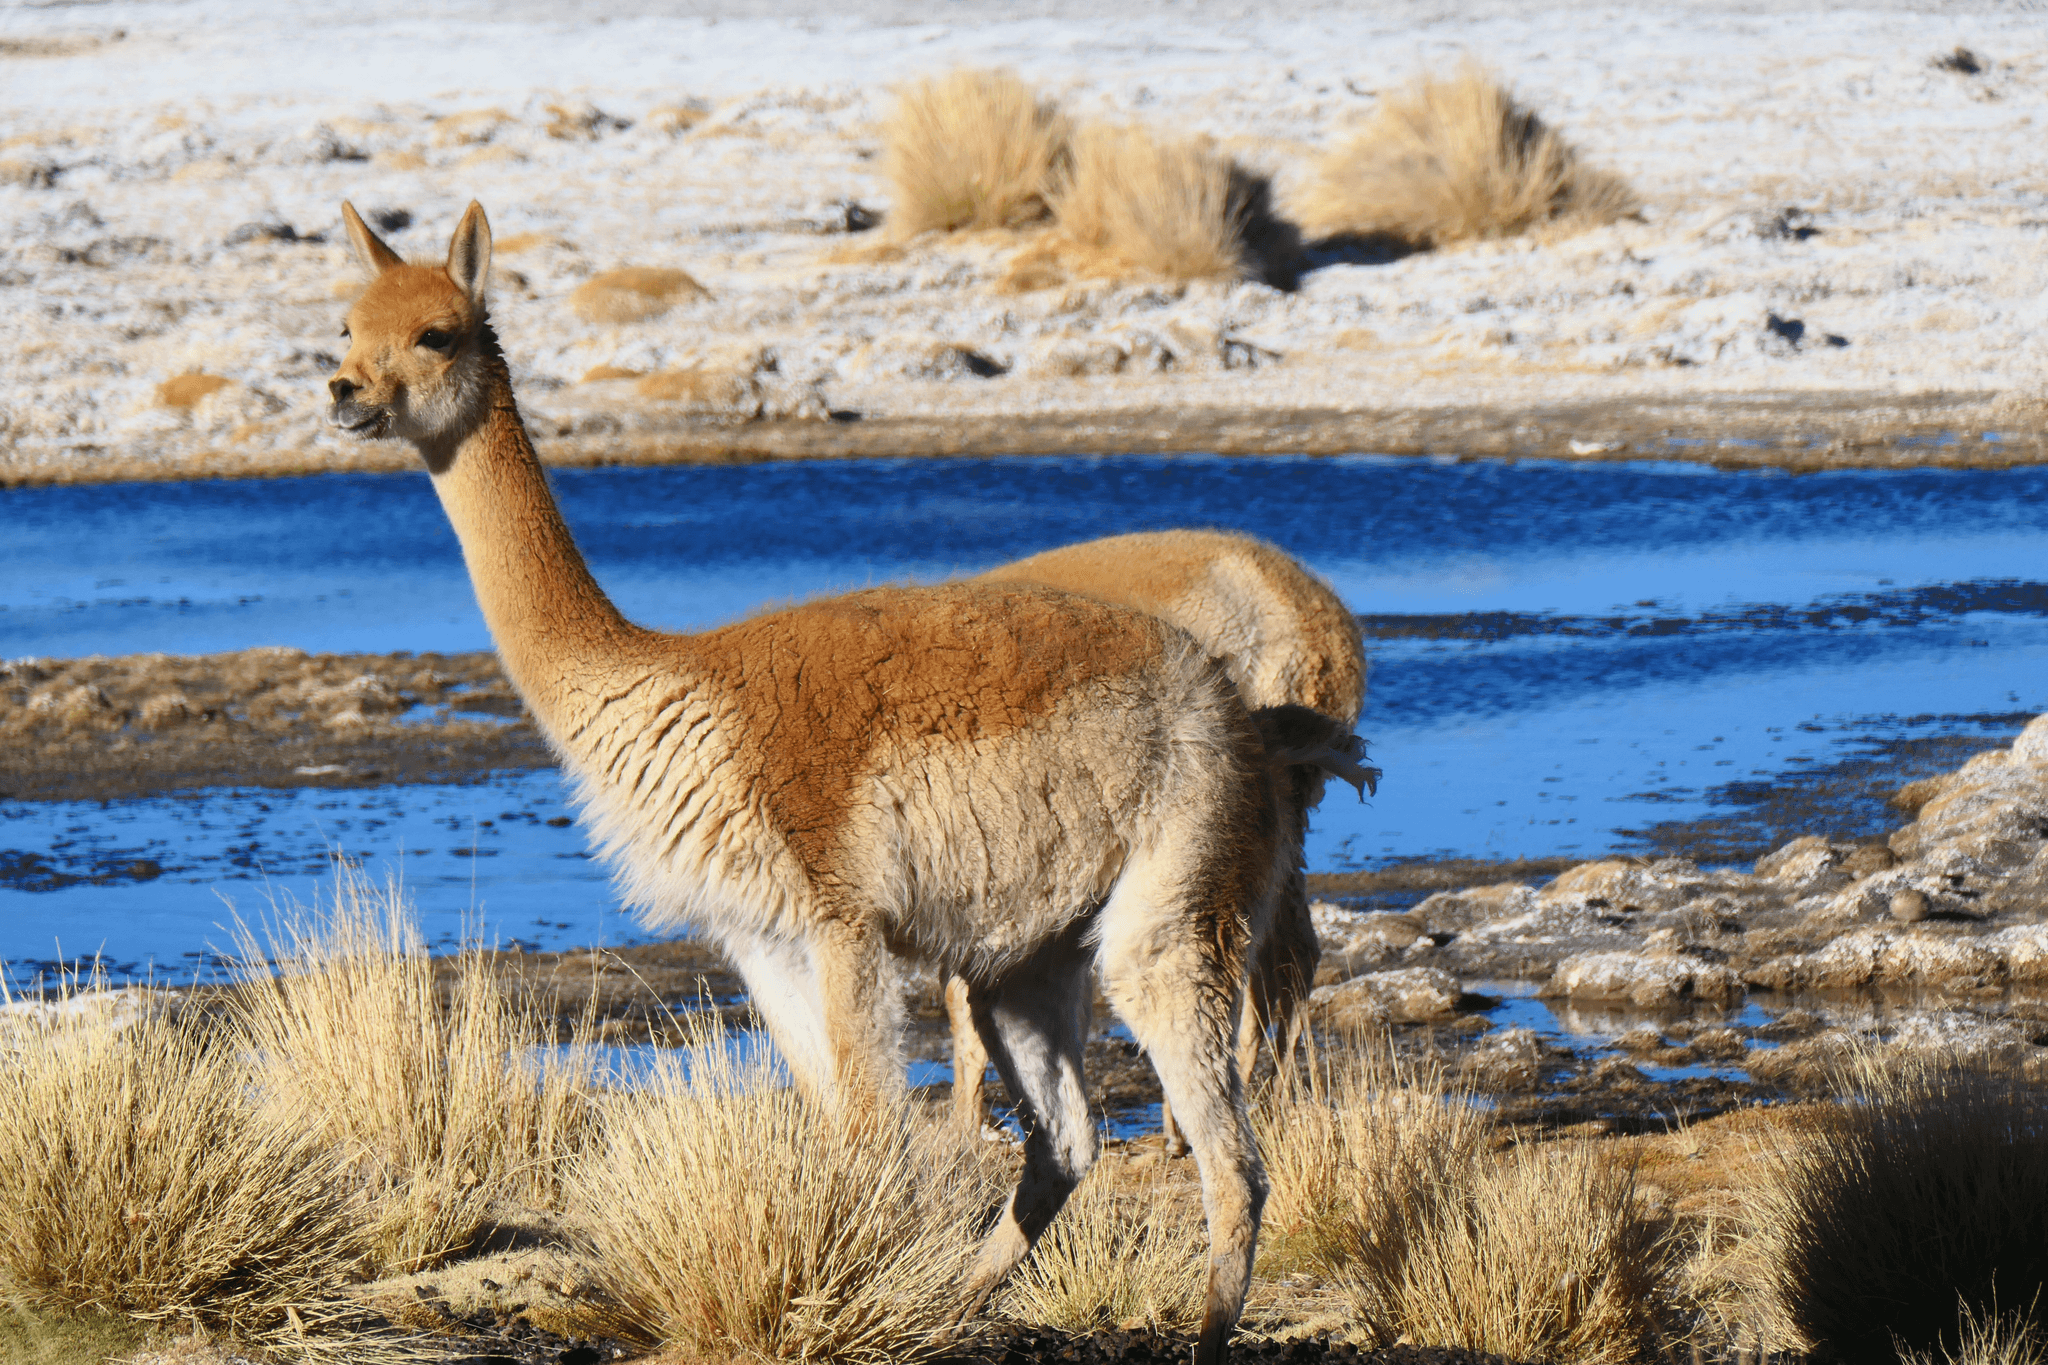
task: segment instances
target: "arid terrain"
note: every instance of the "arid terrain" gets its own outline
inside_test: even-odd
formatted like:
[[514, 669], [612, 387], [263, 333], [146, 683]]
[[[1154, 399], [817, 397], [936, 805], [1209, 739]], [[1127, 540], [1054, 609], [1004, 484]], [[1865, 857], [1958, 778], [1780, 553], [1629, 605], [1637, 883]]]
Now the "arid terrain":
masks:
[[[573, 25], [511, 9], [431, 21], [374, 9], [329, 13], [229, 2], [198, 24], [146, 6], [13, 10], [0, 23], [6, 123], [1, 149], [0, 480], [66, 480], [408, 466], [402, 450], [336, 444], [315, 420], [344, 299], [356, 286], [336, 215], [350, 197], [405, 251], [432, 253], [469, 197], [487, 204], [498, 235], [495, 303], [526, 413], [548, 458], [565, 463], [1062, 450], [1389, 451], [1790, 464], [2007, 463], [2041, 459], [2048, 51], [2029, 16], [1997, 10], [1676, 9], [1583, 16], [1530, 4], [1466, 13], [1145, 6], [1116, 18], [952, 8], [946, 20], [842, 13], [672, 17], [601, 5]], [[1641, 202], [1622, 222], [1413, 252], [1309, 239], [1298, 279], [1178, 281], [1143, 271], [1104, 276], [1043, 265], [1032, 229], [896, 235], [884, 128], [901, 82], [958, 66], [1013, 67], [1073, 119], [1198, 132], [1271, 184], [1275, 214], [1300, 218], [1320, 158], [1420, 74], [1450, 70], [1463, 55], [1479, 60]]]

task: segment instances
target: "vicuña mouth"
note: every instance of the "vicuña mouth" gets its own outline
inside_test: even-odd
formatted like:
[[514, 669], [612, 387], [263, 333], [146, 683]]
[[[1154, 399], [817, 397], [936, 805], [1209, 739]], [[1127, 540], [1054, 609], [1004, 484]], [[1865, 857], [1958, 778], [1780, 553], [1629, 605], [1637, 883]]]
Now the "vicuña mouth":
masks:
[[357, 410], [345, 412], [338, 408], [330, 412], [329, 420], [331, 424], [351, 434], [361, 436], [374, 436], [380, 434], [389, 421], [389, 413], [381, 410]]

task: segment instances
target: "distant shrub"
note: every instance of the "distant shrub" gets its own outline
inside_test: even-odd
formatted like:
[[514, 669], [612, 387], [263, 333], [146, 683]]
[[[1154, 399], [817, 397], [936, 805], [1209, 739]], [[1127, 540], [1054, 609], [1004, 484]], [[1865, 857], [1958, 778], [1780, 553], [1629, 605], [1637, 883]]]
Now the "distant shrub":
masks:
[[1090, 125], [1075, 136], [1069, 168], [1055, 184], [1052, 202], [1058, 232], [1050, 247], [1061, 264], [1083, 275], [1149, 274], [1179, 280], [1283, 275], [1291, 284], [1291, 236], [1271, 216], [1269, 182], [1240, 165], [1205, 138], [1167, 138], [1142, 125]]
[[898, 90], [895, 107], [884, 126], [884, 170], [894, 192], [887, 222], [892, 237], [902, 238], [924, 232], [1024, 227], [1048, 216], [1047, 187], [1066, 154], [1070, 125], [1052, 102], [1041, 98], [1010, 71], [964, 69], [908, 83]]
[[1296, 206], [1303, 230], [1311, 239], [1384, 238], [1417, 249], [1515, 235], [1552, 222], [1593, 225], [1611, 222], [1635, 211], [1639, 200], [1618, 176], [1587, 166], [1573, 147], [1483, 69], [1469, 63], [1452, 77], [1426, 76], [1401, 93], [1386, 98], [1360, 133], [1325, 155]]

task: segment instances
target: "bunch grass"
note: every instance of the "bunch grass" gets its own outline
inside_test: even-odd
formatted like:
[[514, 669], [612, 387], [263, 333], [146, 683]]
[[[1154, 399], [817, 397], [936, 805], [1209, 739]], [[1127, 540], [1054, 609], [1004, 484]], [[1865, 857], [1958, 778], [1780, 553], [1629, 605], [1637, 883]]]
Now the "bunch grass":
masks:
[[1452, 76], [1425, 75], [1407, 89], [1385, 99], [1359, 134], [1325, 154], [1295, 208], [1304, 232], [1314, 240], [1387, 240], [1415, 250], [1511, 236], [1548, 224], [1577, 228], [1613, 222], [1638, 210], [1639, 199], [1620, 177], [1589, 165], [1559, 133], [1521, 103], [1487, 70], [1469, 61]]
[[1007, 1286], [1000, 1308], [1005, 1317], [1083, 1334], [1111, 1328], [1188, 1336], [1200, 1328], [1207, 1283], [1207, 1234], [1198, 1195], [1161, 1173], [1120, 1180], [1121, 1171], [1098, 1165], [1069, 1200]]
[[1264, 201], [1264, 184], [1203, 138], [1166, 138], [1144, 125], [1088, 125], [1075, 136], [1069, 166], [1053, 187], [1052, 206], [1057, 225], [1056, 247], [1063, 263], [1082, 275], [1148, 274], [1178, 280], [1245, 277], [1258, 271], [1246, 238]]
[[424, 1269], [472, 1245], [494, 1222], [494, 1208], [508, 1199], [542, 1211], [560, 1206], [563, 1163], [588, 1139], [594, 1116], [587, 1023], [565, 1049], [555, 1049], [555, 1015], [534, 999], [514, 999], [475, 948], [459, 953], [445, 989], [399, 886], [377, 886], [351, 865], [340, 864], [330, 901], [310, 909], [292, 908], [277, 916], [262, 952], [249, 930], [242, 933], [244, 968], [234, 1010], [254, 1054], [263, 1093], [274, 1115], [349, 1158], [371, 1201], [370, 1260], [379, 1274]]
[[1400, 1340], [1565, 1365], [1616, 1365], [1639, 1358], [1658, 1332], [1665, 1261], [1657, 1225], [1638, 1209], [1632, 1176], [1584, 1141], [1500, 1150], [1492, 1119], [1432, 1070], [1398, 1066], [1381, 1050], [1368, 1049], [1357, 1059], [1311, 1070], [1311, 1081], [1270, 1097], [1257, 1119], [1274, 1191], [1268, 1206], [1276, 1260], [1308, 1264], [1338, 1284], [1358, 1329], [1383, 1346]]
[[1944, 1060], [1895, 1059], [1867, 1052], [1844, 1063], [1842, 1102], [1817, 1112], [1811, 1129], [1773, 1147], [1748, 1202], [1748, 1229], [1722, 1272], [1741, 1294], [1750, 1323], [1773, 1350], [1825, 1350], [1842, 1359], [1885, 1359], [1897, 1351], [1927, 1355], [1991, 1351], [1990, 1342], [2038, 1338], [2042, 1289], [2048, 1282], [2048, 1107], [2015, 1078]]
[[336, 1289], [353, 1274], [362, 1259], [361, 1211], [346, 1160], [316, 1135], [252, 1102], [243, 1040], [217, 1019], [155, 1007], [124, 1019], [101, 981], [70, 982], [51, 1009], [8, 1020], [0, 1084], [0, 1272], [15, 1299], [5, 1334], [39, 1350], [48, 1342], [119, 1336], [119, 1321], [196, 1323], [231, 1335], [279, 1345], [298, 1339], [306, 1322], [325, 1320]]
[[883, 128], [885, 174], [891, 186], [890, 236], [900, 239], [926, 232], [1021, 228], [1048, 217], [1047, 189], [1066, 157], [1071, 127], [1054, 103], [1041, 97], [1008, 70], [959, 69], [941, 76], [913, 81], [898, 89], [895, 107]]
[[603, 1140], [574, 1165], [572, 1213], [629, 1327], [690, 1359], [827, 1360], [862, 1365], [921, 1360], [943, 1352], [937, 1338], [956, 1310], [960, 1278], [999, 1196], [985, 1158], [941, 1120], [904, 1105], [830, 1112], [797, 1093], [764, 1050], [738, 1054], [721, 1020], [714, 1015], [682, 1019], [686, 1048], [661, 1060], [642, 1089], [607, 1099]]

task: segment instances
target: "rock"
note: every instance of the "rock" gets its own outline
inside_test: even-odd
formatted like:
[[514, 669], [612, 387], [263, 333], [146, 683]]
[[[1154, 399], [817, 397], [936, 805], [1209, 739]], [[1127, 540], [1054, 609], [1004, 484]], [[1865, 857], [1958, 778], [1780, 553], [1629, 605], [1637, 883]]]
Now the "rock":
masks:
[[1310, 994], [1310, 1003], [1328, 1026], [1359, 1028], [1395, 1023], [1436, 1021], [1452, 1018], [1463, 993], [1458, 980], [1447, 971], [1418, 967], [1364, 974], [1341, 984], [1319, 987]]
[[1656, 956], [1627, 952], [1603, 952], [1577, 955], [1560, 963], [1542, 994], [1580, 1000], [1623, 1000], [1642, 1008], [1667, 1007], [1689, 1001], [1705, 1001], [1726, 1005], [1742, 998], [1744, 981], [1730, 968], [1683, 955]]
[[1840, 859], [1841, 868], [1852, 877], [1862, 877], [1897, 866], [1898, 858], [1891, 848], [1882, 844], [1864, 844], [1856, 846]]
[[1432, 934], [1454, 934], [1485, 924], [1526, 914], [1535, 906], [1536, 893], [1532, 887], [1521, 883], [1504, 883], [1452, 892], [1438, 892], [1429, 896], [1409, 913]]
[[1703, 876], [1696, 865], [1683, 859], [1663, 859], [1649, 865], [1623, 860], [1607, 860], [1579, 865], [1561, 874], [1537, 896], [1542, 904], [1565, 904], [1584, 909], [1623, 913], [1673, 909], [1714, 888], [1712, 880]]
[[1851, 879], [1851, 874], [1842, 867], [1843, 851], [1819, 836], [1804, 836], [1759, 859], [1755, 866], [1755, 875], [1758, 879], [1783, 885], [1795, 896], [1811, 895], [1822, 890], [1835, 890]]
[[1544, 1048], [1535, 1031], [1525, 1028], [1509, 1028], [1485, 1035], [1460, 1065], [1461, 1078], [1467, 1083], [1493, 1089], [1531, 1089], [1540, 1081]]
[[2006, 950], [1994, 940], [1969, 938], [1938, 932], [1939, 926], [1930, 925], [1909, 930], [1881, 927], [1851, 930], [1816, 953], [1792, 955], [1753, 967], [1744, 977], [1750, 984], [1773, 989], [1849, 990], [1874, 985], [1910, 985], [1955, 992], [1972, 992], [2001, 989], [2007, 978]]
[[2008, 875], [1986, 893], [1982, 900], [1982, 908], [1986, 913], [1999, 914], [2048, 915], [2048, 845], [2043, 845], [2028, 864]]
[[2035, 766], [2048, 765], [2048, 713], [2033, 719], [2016, 739], [2011, 749], [2012, 758], [2022, 763]]
[[1889, 911], [1892, 918], [1902, 923], [1914, 923], [1926, 919], [1931, 909], [1926, 894], [1910, 886], [1893, 894], [1889, 901]]

